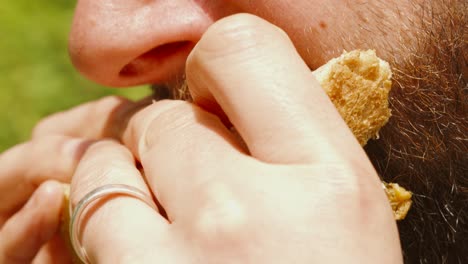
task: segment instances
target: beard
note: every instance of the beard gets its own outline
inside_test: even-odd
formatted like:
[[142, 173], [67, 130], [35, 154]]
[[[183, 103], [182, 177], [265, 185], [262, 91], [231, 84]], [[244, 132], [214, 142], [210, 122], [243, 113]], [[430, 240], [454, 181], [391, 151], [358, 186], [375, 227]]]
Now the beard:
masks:
[[431, 4], [421, 11], [421, 21], [414, 46], [404, 48], [409, 55], [403, 60], [393, 62], [394, 80], [389, 101], [392, 114], [388, 124], [380, 131], [381, 140], [371, 142], [364, 148], [383, 180], [398, 183], [413, 192], [413, 205], [406, 219], [398, 223], [406, 263], [467, 263], [468, 233], [468, 126], [467, 104], [468, 100], [467, 71], [467, 35], [468, 17], [466, 13], [468, 5], [466, 1], [449, 0]]
[[[466, 12], [468, 5], [465, 0], [445, 0], [434, 3], [421, 3], [421, 21], [412, 26], [416, 35], [415, 45], [407, 46], [403, 45], [384, 54], [396, 53], [409, 54], [402, 59], [386, 58], [392, 66], [394, 74], [393, 86], [390, 94], [389, 103], [392, 110], [392, 117], [379, 133], [380, 139], [370, 141], [364, 149], [383, 181], [397, 183], [413, 192], [413, 205], [405, 220], [398, 222], [405, 263], [467, 263], [466, 251], [468, 244], [468, 126], [467, 104], [468, 100], [467, 71], [467, 38], [468, 16]], [[152, 87], [155, 99], [174, 99], [192, 101], [185, 78], [180, 78], [176, 85], [167, 86], [163, 85]]]

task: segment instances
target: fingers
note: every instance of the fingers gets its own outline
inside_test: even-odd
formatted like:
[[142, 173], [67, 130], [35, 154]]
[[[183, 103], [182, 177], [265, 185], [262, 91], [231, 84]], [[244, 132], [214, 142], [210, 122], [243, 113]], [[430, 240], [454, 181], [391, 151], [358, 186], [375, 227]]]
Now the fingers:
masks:
[[237, 161], [246, 159], [242, 148], [229, 131], [216, 116], [190, 103], [181, 101], [161, 101], [150, 106], [136, 114], [129, 123], [130, 130], [124, 135], [124, 142], [129, 146], [134, 146], [135, 155], [139, 157], [149, 183], [171, 220], [181, 221], [192, 219], [182, 215], [193, 215], [193, 211], [202, 205], [204, 198], [201, 190], [227, 176], [234, 174], [232, 164]]
[[133, 102], [127, 99], [115, 96], [110, 96], [99, 100], [83, 104], [69, 110], [51, 115], [40, 122], [34, 129], [31, 137], [38, 138], [48, 135], [64, 135], [72, 137], [78, 137], [90, 139], [112, 138], [119, 139], [124, 129], [129, 118], [134, 112], [147, 105], [151, 102], [151, 98], [147, 98], [137, 102]]
[[76, 263], [72, 261], [70, 249], [67, 243], [64, 239], [59, 232], [55, 234], [47, 244], [42, 247], [34, 259], [33, 264], [57, 263]]
[[28, 200], [30, 196], [39, 185], [48, 179], [53, 179], [62, 182], [69, 182], [81, 156], [90, 143], [89, 141], [61, 136], [50, 136], [38, 140], [34, 140], [15, 147], [0, 155], [0, 196], [0, 217], [7, 217], [18, 209]]
[[21, 263], [30, 263], [44, 244], [51, 239], [58, 229], [62, 202], [63, 189], [60, 183], [53, 181], [47, 181], [40, 185], [23, 208], [8, 220], [0, 231], [0, 263], [8, 264]]
[[[156, 211], [143, 202], [133, 197], [122, 195], [107, 196], [88, 206], [81, 221], [81, 235], [80, 240], [86, 251], [92, 263], [112, 263], [121, 262], [132, 255], [136, 254], [135, 250], [144, 255], [159, 254], [165, 254], [157, 250], [161, 247], [167, 249], [168, 245], [158, 246], [167, 242], [168, 222]], [[102, 141], [91, 146], [83, 157], [73, 178], [71, 189], [71, 200], [74, 207], [87, 194], [99, 187], [109, 184], [124, 184], [135, 187], [149, 195], [151, 195], [144, 181], [135, 165], [134, 159], [130, 152], [124, 147], [111, 141]], [[149, 244], [151, 250], [147, 249]], [[158, 260], [160, 256], [154, 257]], [[142, 250], [147, 250], [145, 254]]]
[[209, 109], [215, 108], [218, 103], [245, 141], [252, 155], [261, 160], [274, 163], [306, 163], [320, 160], [337, 161], [337, 157], [352, 157], [359, 146], [327, 96], [323, 91], [285, 33], [278, 28], [257, 17], [242, 14], [229, 17], [221, 20], [209, 28], [188, 58], [186, 71], [188, 83], [195, 103]]
[[[367, 158], [326, 95], [315, 81], [311, 73], [297, 53], [288, 38], [277, 28], [260, 19], [245, 15], [239, 15], [225, 19], [211, 27], [194, 50], [187, 63], [187, 76], [196, 103], [211, 112], [214, 104], [218, 103], [242, 136], [254, 157], [263, 161], [278, 163], [306, 163], [325, 161], [340, 164], [347, 158]], [[179, 219], [180, 214], [189, 213], [202, 198], [201, 191], [203, 185], [212, 184], [225, 175], [235, 175], [232, 164], [240, 164], [237, 159], [243, 159], [242, 148], [220, 121], [203, 109], [179, 102], [159, 102], [144, 109], [131, 118], [127, 130], [124, 134], [124, 142], [141, 161], [150, 184], [171, 219]]]

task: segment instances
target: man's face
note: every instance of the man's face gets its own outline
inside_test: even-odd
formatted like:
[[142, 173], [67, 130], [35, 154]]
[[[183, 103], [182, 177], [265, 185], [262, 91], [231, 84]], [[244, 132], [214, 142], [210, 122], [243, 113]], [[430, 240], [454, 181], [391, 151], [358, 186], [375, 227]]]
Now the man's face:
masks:
[[[377, 50], [378, 54], [384, 57], [389, 55], [389, 43], [396, 42], [404, 20], [399, 18], [393, 6], [380, 1], [308, 0], [289, 1], [279, 0], [270, 1], [262, 0], [204, 0], [200, 1], [184, 0], [142, 1], [130, 0], [82, 0], [78, 2], [70, 40], [70, 54], [78, 69], [93, 80], [110, 86], [125, 86], [148, 83], [163, 83], [171, 80], [182, 73], [186, 57], [204, 32], [211, 24], [223, 17], [240, 12], [252, 13], [269, 21], [286, 31], [307, 64], [313, 69], [323, 64], [329, 59], [338, 55], [344, 50], [373, 48]], [[399, 1], [399, 15], [403, 14], [406, 10], [405, 1]]]

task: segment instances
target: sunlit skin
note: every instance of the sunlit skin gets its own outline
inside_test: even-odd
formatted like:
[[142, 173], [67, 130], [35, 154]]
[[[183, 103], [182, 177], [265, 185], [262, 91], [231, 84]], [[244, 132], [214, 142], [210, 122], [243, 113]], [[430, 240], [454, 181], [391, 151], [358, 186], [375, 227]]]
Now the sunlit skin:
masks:
[[[412, 41], [408, 37], [411, 18], [417, 11], [413, 1], [398, 1], [398, 11], [390, 2], [370, 1], [350, 1], [300, 0], [293, 3], [286, 1], [159, 1], [152, 2], [137, 1], [78, 1], [70, 39], [70, 54], [78, 70], [97, 82], [113, 86], [126, 86], [147, 83], [162, 83], [172, 80], [174, 76], [182, 74], [186, 58], [190, 50], [210, 25], [215, 21], [230, 14], [244, 12], [257, 15], [282, 28], [294, 42], [296, 48], [310, 68], [314, 69], [346, 50], [361, 49], [376, 49], [379, 56], [385, 59], [393, 58], [392, 49], [397, 48], [401, 45], [410, 45]], [[397, 56], [406, 56], [401, 53]]]
[[[322, 262], [401, 263], [400, 241], [407, 263], [463, 263], [463, 251], [467, 246], [467, 200], [466, 155], [468, 151], [466, 109], [466, 46], [467, 4], [461, 0], [427, 1], [313, 1], [246, 1], [173, 0], [169, 1], [79, 0], [77, 4], [70, 37], [70, 56], [78, 71], [97, 83], [117, 87], [147, 84], [176, 89], [184, 82], [194, 102], [167, 101], [151, 104], [151, 98], [137, 103], [119, 98], [104, 98], [46, 118], [35, 127], [31, 141], [15, 147], [0, 155], [0, 254], [0, 263], [66, 263], [69, 257], [56, 234], [62, 195], [61, 182], [72, 182], [72, 202], [76, 203], [87, 192], [106, 183], [125, 183], [153, 193], [166, 212], [161, 216], [136, 200], [121, 197], [104, 201], [86, 221], [82, 241], [94, 263], [136, 262], [189, 263], [219, 263], [231, 259], [240, 263]], [[394, 70], [394, 83], [390, 101], [394, 116], [380, 134], [381, 139], [369, 143], [366, 150], [377, 173], [309, 72], [330, 59], [355, 48], [374, 49], [380, 57], [390, 62]], [[401, 242], [378, 177], [399, 183], [413, 191], [415, 202], [406, 220], [400, 224]], [[225, 126], [235, 125], [246, 145], [242, 144]], [[134, 158], [141, 162], [146, 178], [142, 178], [134, 164]], [[309, 210], [317, 207], [316, 201], [323, 201], [329, 210]], [[142, 222], [137, 223], [127, 215], [137, 216]]]

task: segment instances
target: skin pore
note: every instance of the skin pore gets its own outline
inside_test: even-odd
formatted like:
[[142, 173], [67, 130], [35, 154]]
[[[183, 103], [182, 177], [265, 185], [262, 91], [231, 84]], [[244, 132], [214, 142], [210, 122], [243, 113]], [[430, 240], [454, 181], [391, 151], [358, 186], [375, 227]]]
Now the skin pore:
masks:
[[[389, 122], [381, 131], [379, 140], [371, 141], [366, 147], [366, 151], [382, 179], [388, 182], [396, 182], [413, 192], [413, 205], [407, 218], [398, 224], [406, 263], [464, 263], [464, 252], [468, 245], [468, 168], [468, 143], [467, 134], [468, 128], [467, 101], [467, 35], [468, 17], [465, 11], [468, 7], [465, 0], [447, 0], [445, 1], [424, 1], [412, 7], [417, 16], [411, 19], [400, 9], [390, 14], [372, 13], [377, 17], [392, 17], [404, 22], [407, 31], [392, 31], [390, 26], [384, 22], [375, 29], [366, 28], [366, 21], [372, 18], [362, 10], [357, 10], [356, 14], [364, 26], [355, 32], [356, 35], [377, 31], [387, 35], [383, 38], [371, 38], [372, 42], [348, 42], [348, 35], [341, 35], [339, 39], [343, 47], [374, 47], [392, 66], [394, 72], [393, 85], [390, 97], [392, 116]], [[161, 99], [167, 98], [189, 100], [191, 98], [183, 78], [167, 86], [153, 86], [156, 98]], [[312, 69], [329, 57], [339, 54], [339, 50], [328, 50], [323, 57], [310, 63]], [[326, 30], [328, 25], [319, 23], [318, 27], [310, 31]], [[400, 39], [389, 45], [385, 45], [387, 39]], [[354, 38], [364, 40], [366, 36]]]

